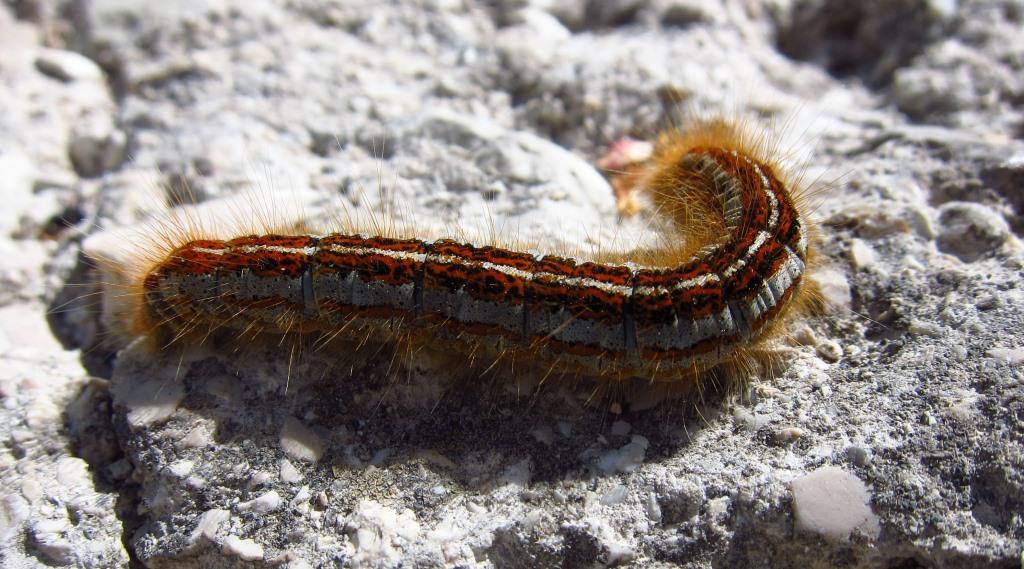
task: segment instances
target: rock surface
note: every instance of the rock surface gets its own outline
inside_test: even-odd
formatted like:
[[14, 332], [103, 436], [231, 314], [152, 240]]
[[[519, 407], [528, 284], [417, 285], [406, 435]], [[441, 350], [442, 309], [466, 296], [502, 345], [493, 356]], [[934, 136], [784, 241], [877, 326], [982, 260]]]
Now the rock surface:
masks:
[[[1024, 547], [1024, 273], [1023, 2], [1016, 0], [845, 2], [838, 0], [709, 3], [686, 0], [624, 1], [222, 2], [37, 1], [0, 4], [0, 231], [0, 564], [7, 566], [194, 566], [509, 567], [620, 565], [710, 567], [1018, 567]], [[784, 368], [735, 397], [709, 395], [700, 407], [642, 391], [594, 404], [588, 387], [551, 381], [542, 389], [495, 374], [467, 381], [445, 354], [356, 353], [342, 363], [323, 354], [264, 349], [239, 354], [203, 348], [156, 356], [141, 343], [108, 335], [119, 316], [94, 293], [114, 283], [92, 270], [82, 251], [115, 259], [129, 234], [116, 232], [165, 211], [170, 196], [187, 196], [201, 215], [216, 215], [222, 199], [256, 188], [264, 198], [298, 201], [305, 224], [330, 225], [341, 206], [417, 225], [512, 233], [529, 242], [587, 248], [645, 237], [642, 221], [617, 221], [611, 190], [593, 164], [612, 141], [685, 121], [687, 114], [733, 113], [783, 125], [779, 143], [822, 189], [813, 197], [822, 266], [814, 273], [831, 311], [793, 324]]]

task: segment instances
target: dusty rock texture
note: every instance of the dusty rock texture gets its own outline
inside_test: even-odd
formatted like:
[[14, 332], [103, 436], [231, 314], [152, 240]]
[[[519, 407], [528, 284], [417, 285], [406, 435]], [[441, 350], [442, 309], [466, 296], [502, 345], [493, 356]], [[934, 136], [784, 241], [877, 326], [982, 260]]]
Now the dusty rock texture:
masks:
[[[0, 564], [6, 567], [65, 566], [236, 567], [588, 567], [592, 566], [969, 568], [1019, 566], [1024, 545], [1024, 121], [1024, 2], [1017, 0], [798, 1], [594, 0], [365, 2], [164, 0], [160, 2], [8, 0], [0, 5]], [[457, 358], [430, 352], [410, 356], [363, 350], [340, 356], [267, 347], [238, 351], [210, 346], [156, 354], [124, 334], [116, 306], [135, 301], [89, 260], [123, 254], [133, 227], [167, 210], [172, 196], [187, 195], [201, 216], [224, 213], [223, 198], [248, 193], [300, 203], [304, 222], [330, 225], [341, 205], [425, 226], [491, 228], [531, 242], [579, 248], [644, 238], [643, 220], [618, 220], [609, 186], [593, 164], [614, 139], [648, 137], [698, 116], [739, 115], [779, 137], [779, 150], [812, 181], [819, 261], [814, 276], [830, 304], [829, 313], [796, 321], [777, 347], [785, 364], [735, 395], [708, 388], [704, 400], [685, 402], [648, 389], [590, 400], [592, 385], [489, 374], [466, 378]]]

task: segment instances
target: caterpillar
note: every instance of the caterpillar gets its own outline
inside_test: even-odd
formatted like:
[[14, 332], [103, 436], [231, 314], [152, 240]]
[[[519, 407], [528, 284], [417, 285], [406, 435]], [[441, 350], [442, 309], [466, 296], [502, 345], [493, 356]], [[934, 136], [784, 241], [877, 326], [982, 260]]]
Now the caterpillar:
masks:
[[661, 224], [658, 246], [585, 259], [449, 238], [433, 240], [386, 231], [370, 234], [354, 231], [320, 234], [262, 231], [226, 239], [211, 238], [195, 228], [179, 227], [129, 274], [131, 303], [122, 313], [129, 335], [148, 335], [159, 348], [225, 340], [243, 344], [262, 338], [301, 338], [321, 349], [346, 351], [364, 343], [406, 341], [449, 346], [489, 365], [500, 359], [526, 360], [543, 368], [603, 378], [641, 377], [654, 382], [684, 382], [713, 368], [738, 362], [744, 353], [766, 341], [786, 318], [807, 303], [804, 276], [813, 253], [798, 182], [773, 158], [770, 146], [746, 127], [723, 120], [707, 120], [688, 129], [662, 135], [649, 153], [622, 162], [620, 185], [644, 195]]

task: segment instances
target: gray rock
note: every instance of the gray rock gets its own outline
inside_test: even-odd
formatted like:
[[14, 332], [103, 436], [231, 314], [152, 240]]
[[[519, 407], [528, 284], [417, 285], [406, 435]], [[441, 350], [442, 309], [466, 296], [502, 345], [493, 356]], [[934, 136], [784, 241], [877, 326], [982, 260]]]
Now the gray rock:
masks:
[[[36, 21], [17, 21], [0, 6], [0, 160], [6, 210], [0, 230], [0, 558], [6, 566], [125, 566], [131, 558], [142, 566], [412, 566], [509, 567], [613, 565], [715, 567], [1016, 566], [1024, 546], [1021, 417], [1024, 412], [1021, 156], [1021, 1], [851, 3], [831, 1], [709, 4], [683, 1], [289, 3], [95, 0], [68, 12], [38, 7]], [[289, 343], [154, 349], [127, 315], [139, 292], [119, 285], [134, 254], [167, 248], [166, 213], [174, 210], [223, 237], [261, 230], [352, 229], [347, 219], [485, 241], [495, 232], [532, 249], [558, 248], [583, 255], [658, 243], [646, 217], [619, 221], [608, 184], [592, 165], [612, 141], [627, 136], [651, 139], [660, 128], [715, 114], [742, 115], [758, 128], [779, 124], [779, 163], [807, 173], [806, 205], [819, 221], [811, 282], [826, 312], [801, 319], [772, 349], [774, 374], [752, 371], [748, 386], [731, 392], [707, 383], [697, 400], [651, 386], [594, 395], [595, 384], [496, 368], [484, 373], [434, 345], [409, 355], [367, 344], [325, 350]], [[40, 47], [58, 37], [77, 54]]]
[[974, 261], [988, 254], [998, 251], [1011, 237], [1008, 224], [998, 213], [980, 203], [950, 202], [939, 208], [939, 223], [943, 227], [938, 237], [938, 245], [943, 251], [953, 254], [967, 262]]
[[[78, 350], [64, 349], [47, 322], [63, 308], [57, 304], [50, 313], [45, 305], [70, 272], [71, 245], [65, 232], [80, 216], [72, 205], [80, 201], [78, 181], [67, 160], [64, 147], [77, 117], [86, 112], [104, 113], [114, 109], [108, 94], [82, 56], [43, 49], [38, 43], [40, 34], [26, 23], [14, 21], [6, 5], [0, 8], [0, 100], [4, 101], [0, 117], [0, 160], [2, 167], [3, 221], [0, 225], [0, 375], [0, 562], [6, 567], [119, 567], [128, 563], [116, 491], [80, 457], [87, 457], [102, 463], [121, 455], [111, 427], [111, 409], [104, 405], [103, 382], [93, 382], [80, 362]], [[76, 446], [74, 436], [90, 432], [96, 435]], [[62, 73], [77, 80], [66, 83], [54, 80], [52, 75]]]
[[72, 128], [68, 151], [70, 160], [79, 175], [86, 178], [98, 176], [117, 167], [124, 160], [127, 142], [125, 134], [115, 127], [110, 115], [102, 113], [100, 114], [88, 114], [80, 118]]

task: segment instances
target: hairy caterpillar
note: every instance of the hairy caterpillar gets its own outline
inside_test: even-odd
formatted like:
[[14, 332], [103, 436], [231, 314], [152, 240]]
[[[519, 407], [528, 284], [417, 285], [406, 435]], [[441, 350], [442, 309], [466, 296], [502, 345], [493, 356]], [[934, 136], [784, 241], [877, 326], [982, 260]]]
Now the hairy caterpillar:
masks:
[[745, 351], [762, 343], [807, 296], [803, 278], [812, 254], [807, 222], [800, 203], [801, 187], [778, 165], [765, 141], [738, 125], [717, 119], [660, 137], [651, 155], [622, 161], [629, 169], [627, 186], [645, 194], [662, 220], [659, 246], [587, 260], [518, 250], [498, 244], [476, 245], [456, 239], [428, 240], [388, 230], [368, 235], [355, 230], [317, 235], [264, 230], [228, 239], [214, 239], [193, 227], [179, 226], [127, 271], [131, 290], [122, 314], [127, 335], [149, 335], [159, 347], [228, 340], [243, 343], [266, 337], [309, 339], [317, 348], [345, 351], [369, 341], [403, 341], [447, 345], [488, 365], [501, 359], [528, 361], [543, 368], [605, 378], [639, 377], [660, 382], [683, 382], [719, 365], [742, 363]]

